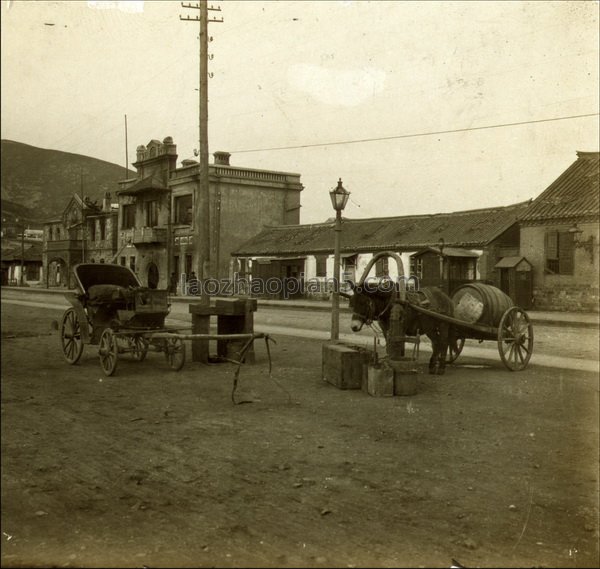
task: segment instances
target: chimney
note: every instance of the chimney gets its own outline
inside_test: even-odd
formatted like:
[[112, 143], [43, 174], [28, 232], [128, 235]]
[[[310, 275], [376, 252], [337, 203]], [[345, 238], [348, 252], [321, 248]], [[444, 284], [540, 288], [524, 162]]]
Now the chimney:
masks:
[[111, 210], [111, 196], [110, 192], [106, 192], [103, 199], [102, 204], [102, 212], [110, 212]]
[[217, 165], [225, 165], [229, 166], [230, 165], [230, 161], [229, 161], [231, 154], [227, 152], [221, 151], [217, 151], [213, 153], [214, 159], [214, 164]]

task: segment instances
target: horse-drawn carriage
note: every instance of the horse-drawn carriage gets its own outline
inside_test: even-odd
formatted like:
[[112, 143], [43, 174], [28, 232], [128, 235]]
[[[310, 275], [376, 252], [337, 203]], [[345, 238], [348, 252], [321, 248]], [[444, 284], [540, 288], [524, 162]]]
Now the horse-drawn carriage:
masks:
[[165, 328], [165, 319], [170, 310], [167, 290], [144, 288], [135, 274], [127, 267], [114, 264], [83, 263], [73, 267], [77, 290], [64, 296], [73, 305], [64, 312], [59, 327], [60, 343], [63, 355], [70, 365], [79, 362], [85, 344], [99, 345], [98, 352], [102, 369], [107, 376], [113, 375], [116, 369], [118, 356], [128, 352], [135, 361], [143, 361], [149, 350], [163, 352], [170, 368], [178, 372], [185, 363], [185, 345], [181, 337], [169, 336], [182, 328]]
[[[396, 253], [382, 252], [375, 255], [365, 269], [358, 283], [348, 283], [354, 294], [341, 293], [350, 298], [350, 306], [353, 311], [352, 322], [353, 331], [359, 331], [365, 323], [379, 322], [387, 342], [389, 356], [394, 346], [400, 344], [403, 352], [404, 341], [417, 341], [420, 334], [426, 334], [432, 342], [432, 353], [429, 369], [431, 373], [444, 373], [445, 364], [455, 361], [461, 353], [466, 339], [487, 340], [496, 341], [501, 360], [510, 371], [517, 371], [525, 369], [533, 353], [533, 328], [528, 315], [523, 309], [514, 305], [510, 297], [494, 286], [481, 283], [473, 283], [457, 288], [450, 298], [437, 287], [425, 287], [412, 291], [406, 289], [406, 284], [418, 284], [404, 277], [402, 261]], [[376, 283], [369, 286], [368, 275], [375, 262], [382, 257], [392, 257], [397, 261], [399, 280], [390, 287], [390, 279], [384, 287]]]

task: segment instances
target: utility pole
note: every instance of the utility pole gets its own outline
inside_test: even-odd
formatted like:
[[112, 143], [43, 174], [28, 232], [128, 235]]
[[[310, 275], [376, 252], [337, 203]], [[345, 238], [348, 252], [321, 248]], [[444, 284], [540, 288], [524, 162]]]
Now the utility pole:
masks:
[[[24, 286], [24, 236], [25, 226], [23, 221], [21, 219], [21, 256], [20, 263], [21, 261], [20, 271], [19, 282], [19, 286]], [[18, 217], [16, 221], [19, 221]]]
[[128, 165], [129, 167], [128, 160], [128, 137], [127, 120], [127, 116], [125, 113], [124, 117], [125, 121], [125, 161], [126, 175], [126, 179], [128, 179]]
[[82, 204], [81, 209], [81, 225], [82, 247], [82, 256], [81, 263], [85, 262], [85, 230], [86, 230], [84, 222], [85, 218], [85, 211], [84, 194], [83, 177], [83, 173], [80, 168], [80, 184], [81, 200]]
[[[193, 201], [193, 234], [194, 252], [193, 265], [197, 270], [197, 276], [203, 291], [205, 282], [210, 276], [210, 201], [208, 155], [208, 58], [208, 42], [213, 40], [208, 35], [208, 22], [222, 22], [223, 19], [208, 19], [208, 11], [221, 11], [220, 7], [216, 8], [207, 6], [207, 0], [200, 0], [200, 2], [193, 4], [181, 2], [181, 7], [199, 10], [199, 16], [180, 16], [180, 20], [199, 22], [199, 144], [198, 152], [199, 158], [199, 177], [198, 192]], [[208, 295], [202, 294], [200, 303], [208, 305], [210, 301]]]

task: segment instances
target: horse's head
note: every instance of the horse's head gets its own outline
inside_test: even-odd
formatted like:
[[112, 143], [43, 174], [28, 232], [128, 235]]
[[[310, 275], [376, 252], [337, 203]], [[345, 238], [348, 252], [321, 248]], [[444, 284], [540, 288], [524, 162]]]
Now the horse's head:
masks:
[[389, 312], [390, 302], [392, 295], [392, 291], [384, 291], [368, 283], [356, 284], [351, 281], [347, 282], [352, 293], [339, 293], [343, 296], [349, 299], [349, 306], [352, 311], [351, 328], [353, 332], [359, 332], [365, 324], [370, 325], [373, 321], [389, 319]]

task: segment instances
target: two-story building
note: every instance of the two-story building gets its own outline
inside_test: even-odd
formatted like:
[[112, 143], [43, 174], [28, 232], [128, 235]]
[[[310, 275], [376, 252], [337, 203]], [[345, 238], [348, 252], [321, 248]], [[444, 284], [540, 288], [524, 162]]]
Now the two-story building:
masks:
[[[176, 275], [178, 284], [198, 268], [193, 266], [195, 223], [193, 212], [199, 189], [199, 164], [194, 160], [184, 160], [178, 168], [176, 146], [170, 136], [161, 141], [152, 139], [147, 145], [138, 146], [134, 166], [137, 172], [136, 178], [119, 181], [118, 262], [131, 267], [145, 286], [167, 288], [172, 274]], [[299, 174], [239, 167], [230, 165], [230, 154], [226, 152], [214, 152], [214, 163], [209, 165], [209, 241], [211, 273], [212, 278], [228, 278], [236, 268], [231, 252], [267, 224], [298, 224], [302, 186]]]
[[117, 206], [111, 203], [111, 196], [107, 192], [101, 205], [77, 194], [73, 195], [60, 217], [46, 222], [44, 228], [42, 260], [45, 283], [47, 287], [61, 286], [72, 287], [72, 266], [82, 262], [113, 263], [117, 242]]

